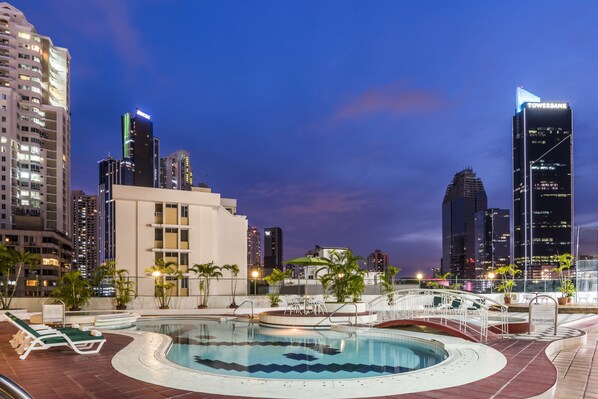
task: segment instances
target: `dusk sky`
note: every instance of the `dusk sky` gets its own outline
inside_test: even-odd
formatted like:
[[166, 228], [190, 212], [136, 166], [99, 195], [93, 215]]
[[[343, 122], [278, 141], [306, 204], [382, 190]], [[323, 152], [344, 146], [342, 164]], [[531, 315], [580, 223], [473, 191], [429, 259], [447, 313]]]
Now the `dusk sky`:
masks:
[[575, 183], [575, 224], [590, 225], [598, 222], [598, 129], [598, 1], [579, 1], [319, 1], [65, 0], [53, 1], [11, 1], [43, 35], [51, 36], [55, 45], [69, 48], [71, 57], [72, 155], [72, 188], [97, 193], [97, 161], [110, 153], [121, 158], [120, 115], [138, 107], [153, 116], [154, 134], [160, 138], [163, 154], [182, 148], [190, 152], [195, 182], [206, 182], [216, 193], [238, 199], [239, 213], [247, 215], [250, 224], [260, 228], [278, 226], [284, 230], [285, 258], [301, 256], [315, 245], [348, 246], [363, 257], [378, 248], [389, 253], [391, 264], [403, 268], [402, 277], [439, 265], [441, 254], [441, 204], [446, 187], [456, 172], [471, 166], [486, 186], [489, 207], [512, 208], [511, 127], [517, 85], [547, 100], [570, 102], [574, 115]]

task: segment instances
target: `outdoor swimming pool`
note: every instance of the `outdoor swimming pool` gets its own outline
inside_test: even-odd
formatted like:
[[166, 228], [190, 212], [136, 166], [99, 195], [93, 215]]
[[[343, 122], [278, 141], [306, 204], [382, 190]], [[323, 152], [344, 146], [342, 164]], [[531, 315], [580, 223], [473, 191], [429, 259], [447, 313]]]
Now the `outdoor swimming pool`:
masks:
[[346, 379], [391, 375], [423, 369], [438, 364], [447, 358], [447, 352], [440, 346], [421, 340], [374, 334], [349, 334], [340, 332], [287, 329], [274, 329], [260, 326], [256, 323], [230, 321], [226, 322], [196, 319], [157, 319], [137, 322], [138, 330], [161, 333], [172, 337], [172, 346], [166, 355], [169, 360], [181, 366], [204, 372], [230, 376], [289, 380]]

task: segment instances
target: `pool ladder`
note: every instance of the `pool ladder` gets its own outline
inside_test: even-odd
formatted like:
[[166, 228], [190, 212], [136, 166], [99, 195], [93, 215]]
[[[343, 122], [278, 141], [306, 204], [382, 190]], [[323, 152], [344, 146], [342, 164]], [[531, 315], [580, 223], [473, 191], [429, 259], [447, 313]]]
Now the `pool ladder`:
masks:
[[314, 327], [315, 328], [328, 319], [332, 325], [336, 323], [333, 323], [331, 317], [342, 309], [346, 306], [349, 305], [353, 305], [355, 308], [355, 322], [354, 324], [349, 320], [350, 325], [357, 325], [358, 317], [358, 308], [356, 304], [351, 302], [347, 302], [332, 312], [317, 323]]
[[254, 306], [253, 301], [249, 300], [245, 300], [236, 308], [234, 310], [232, 315], [235, 316], [236, 311], [240, 309], [244, 304], [249, 303], [251, 306], [251, 315], [250, 319], [253, 319], [254, 317]]

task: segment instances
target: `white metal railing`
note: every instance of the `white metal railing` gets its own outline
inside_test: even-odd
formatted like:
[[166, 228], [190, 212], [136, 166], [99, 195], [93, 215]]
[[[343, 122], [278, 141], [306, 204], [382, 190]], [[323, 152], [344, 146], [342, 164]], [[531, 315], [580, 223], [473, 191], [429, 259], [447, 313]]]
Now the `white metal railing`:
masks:
[[[504, 335], [508, 333], [508, 307], [500, 303], [486, 297], [468, 292], [448, 289], [425, 289], [404, 289], [381, 295], [366, 304], [366, 309], [370, 314], [377, 313], [377, 324], [395, 320], [420, 319], [458, 328], [459, 332], [473, 334], [479, 333], [479, 342], [487, 342], [489, 327], [493, 327], [498, 334]], [[489, 314], [495, 314], [497, 319], [490, 323], [489, 321]]]

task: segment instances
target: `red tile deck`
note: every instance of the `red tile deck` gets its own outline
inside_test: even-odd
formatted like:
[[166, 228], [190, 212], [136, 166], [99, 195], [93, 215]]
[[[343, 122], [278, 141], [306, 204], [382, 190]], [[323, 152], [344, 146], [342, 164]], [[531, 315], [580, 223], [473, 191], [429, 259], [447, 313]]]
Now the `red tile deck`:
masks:
[[[23, 362], [7, 342], [17, 330], [6, 322], [0, 322], [0, 372], [18, 383], [37, 399], [94, 398], [118, 399], [122, 398], [131, 399], [193, 398], [216, 399], [234, 398], [229, 396], [190, 392], [168, 388], [139, 381], [122, 375], [111, 366], [111, 357], [130, 342], [130, 338], [114, 334], [106, 334], [107, 341], [100, 354], [88, 355], [78, 355], [66, 348], [55, 348], [45, 351], [34, 352]], [[533, 397], [547, 391], [557, 380], [557, 370], [545, 354], [544, 350], [549, 343], [508, 339], [502, 339], [489, 344], [504, 354], [509, 362], [504, 369], [490, 377], [473, 383], [447, 389], [391, 396], [396, 399], [427, 398], [506, 399]], [[592, 344], [597, 347], [598, 340]]]

